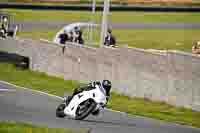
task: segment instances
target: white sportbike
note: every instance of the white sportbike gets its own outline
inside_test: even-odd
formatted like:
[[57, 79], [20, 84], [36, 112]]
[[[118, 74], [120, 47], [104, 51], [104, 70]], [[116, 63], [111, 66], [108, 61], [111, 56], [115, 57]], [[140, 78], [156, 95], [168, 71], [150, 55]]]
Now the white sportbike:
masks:
[[108, 97], [106, 94], [106, 92], [103, 87], [99, 86], [100, 85], [95, 85], [95, 87], [88, 90], [84, 90], [84, 91], [73, 96], [73, 97], [69, 103], [67, 105], [66, 101], [66, 97], [65, 99], [57, 108], [56, 113], [57, 117], [63, 117], [67, 116], [74, 119], [79, 120], [81, 120], [85, 118], [89, 115], [91, 114], [95, 115], [101, 108], [105, 107], [106, 103], [107, 103]]

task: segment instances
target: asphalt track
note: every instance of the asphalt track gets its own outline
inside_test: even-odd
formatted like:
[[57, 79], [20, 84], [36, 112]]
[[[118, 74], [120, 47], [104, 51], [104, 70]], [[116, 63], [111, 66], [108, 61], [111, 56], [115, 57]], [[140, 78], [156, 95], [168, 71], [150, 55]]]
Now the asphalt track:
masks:
[[[57, 105], [61, 102], [61, 99], [43, 94], [29, 90], [23, 89], [17, 89], [9, 85], [0, 82], [0, 121], [8, 120], [24, 122], [31, 123], [38, 125], [52, 127], [60, 128], [83, 129], [81, 128], [87, 129], [91, 129], [92, 133], [200, 133], [200, 129], [191, 127], [168, 123], [152, 119], [134, 116], [128, 116], [127, 114], [123, 113], [112, 112], [107, 110], [102, 111], [99, 116], [91, 116], [86, 119], [82, 121], [78, 121], [67, 118], [62, 119], [60, 118], [56, 118], [55, 113], [55, 109]], [[2, 89], [5, 90], [7, 89], [11, 91], [1, 91]]]
[[[200, 29], [200, 23], [113, 23], [109, 25], [114, 29]], [[45, 29], [59, 29], [73, 22], [16, 22], [15, 24], [19, 26], [21, 32], [22, 31], [29, 31], [41, 29], [47, 30]]]

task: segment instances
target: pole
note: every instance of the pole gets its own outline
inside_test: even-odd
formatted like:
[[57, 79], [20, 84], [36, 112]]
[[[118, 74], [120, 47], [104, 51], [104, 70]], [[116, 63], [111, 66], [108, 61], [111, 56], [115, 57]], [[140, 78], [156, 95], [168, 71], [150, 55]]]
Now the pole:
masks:
[[93, 41], [93, 28], [92, 24], [96, 23], [95, 22], [94, 17], [95, 19], [94, 15], [95, 15], [96, 1], [97, 0], [93, 0], [92, 5], [92, 16], [90, 24], [91, 24], [90, 27], [90, 43], [89, 43], [92, 47]]
[[109, 9], [110, 5], [108, 4], [110, 4], [110, 0], [104, 0], [104, 7], [103, 14], [102, 23], [101, 27], [102, 25], [101, 34], [100, 46], [103, 47], [103, 46], [107, 32], [108, 26], [108, 19]]

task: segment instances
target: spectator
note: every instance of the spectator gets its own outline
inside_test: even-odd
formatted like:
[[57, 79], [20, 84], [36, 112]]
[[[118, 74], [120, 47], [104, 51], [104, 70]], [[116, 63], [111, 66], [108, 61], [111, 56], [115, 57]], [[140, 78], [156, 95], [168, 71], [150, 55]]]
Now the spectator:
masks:
[[72, 38], [73, 42], [76, 42], [76, 39], [78, 35], [77, 34], [77, 33], [79, 29], [78, 27], [74, 27], [74, 29], [72, 31], [72, 36], [73, 40]]
[[200, 41], [197, 41], [192, 47], [192, 53], [195, 54], [200, 54]]
[[82, 32], [80, 28], [79, 27], [75, 27], [74, 30], [74, 39], [73, 40], [75, 41], [72, 41], [80, 44], [83, 44], [84, 42], [82, 36]]
[[82, 37], [82, 31], [80, 31], [82, 30], [78, 31], [78, 35], [76, 39], [76, 41], [80, 44], [84, 44], [84, 41]]
[[112, 33], [111, 29], [108, 29], [108, 31], [107, 35], [105, 39], [104, 45], [108, 46], [115, 47], [116, 43], [116, 39], [115, 38], [112, 34]]
[[3, 19], [1, 26], [0, 31], [2, 35], [2, 37], [6, 38], [8, 31], [8, 18], [5, 16], [3, 16], [2, 21]]
[[65, 44], [68, 39], [69, 41], [69, 39], [68, 35], [66, 31], [63, 32], [65, 33], [60, 34], [59, 39], [60, 37], [60, 44]]
[[73, 42], [73, 31], [69, 31], [71, 32], [68, 32], [68, 38], [69, 42]]

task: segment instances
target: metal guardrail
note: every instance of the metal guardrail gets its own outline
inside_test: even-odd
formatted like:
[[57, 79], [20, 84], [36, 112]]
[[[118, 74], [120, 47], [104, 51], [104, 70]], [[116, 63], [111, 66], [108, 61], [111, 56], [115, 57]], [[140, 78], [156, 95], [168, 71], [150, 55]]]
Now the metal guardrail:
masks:
[[[147, 11], [156, 12], [200, 12], [200, 7], [187, 7], [165, 6], [139, 6], [121, 5], [112, 5], [111, 7], [111, 11], [144, 11], [149, 12]], [[8, 8], [23, 9], [27, 9], [44, 10], [80, 10], [87, 11], [92, 10], [92, 6], [90, 5], [47, 5], [33, 4], [15, 3], [0, 3], [0, 8]], [[103, 10], [103, 6], [99, 5], [96, 8], [97, 11], [102, 10]]]

